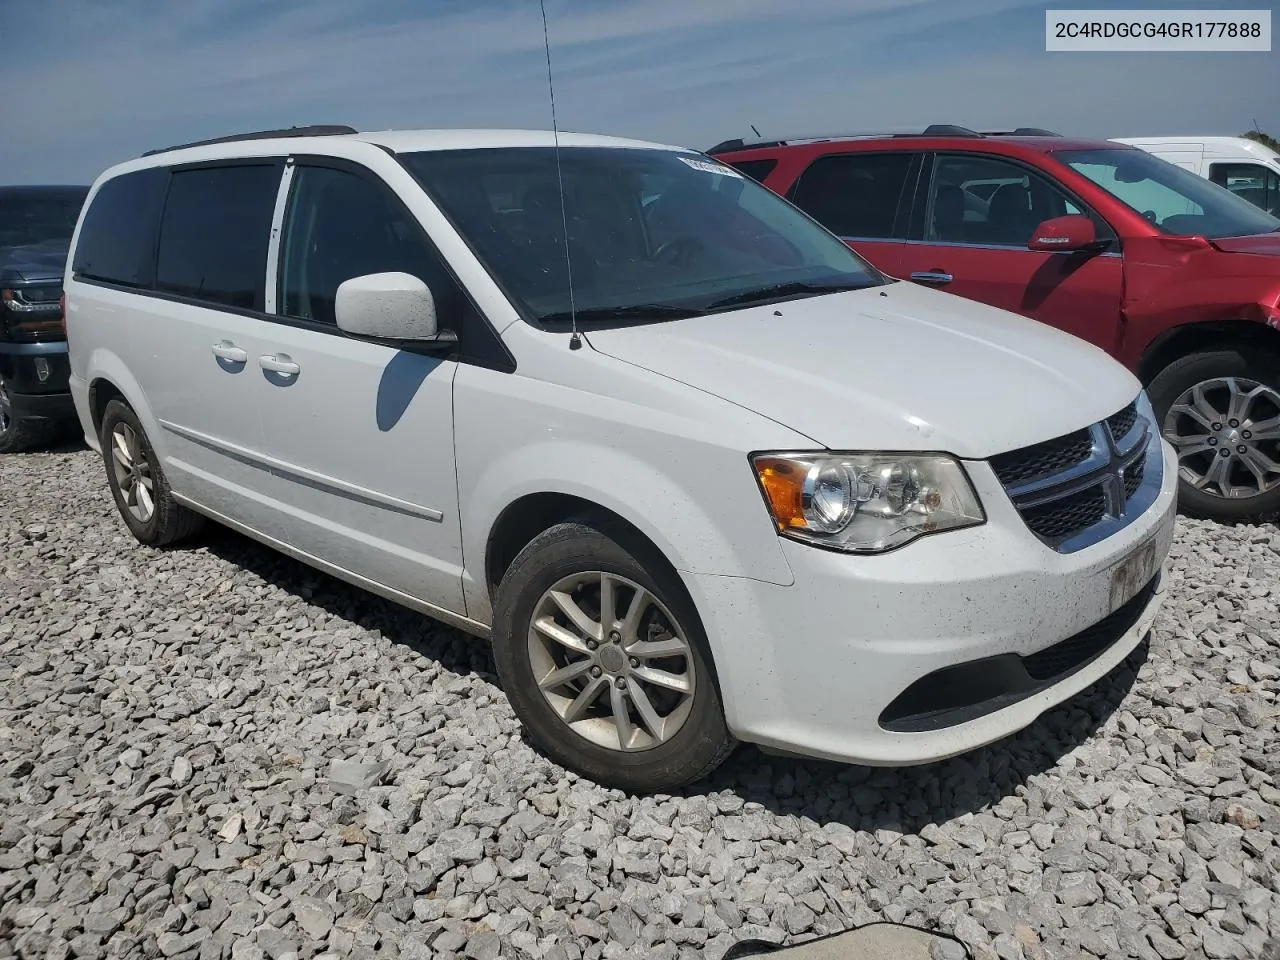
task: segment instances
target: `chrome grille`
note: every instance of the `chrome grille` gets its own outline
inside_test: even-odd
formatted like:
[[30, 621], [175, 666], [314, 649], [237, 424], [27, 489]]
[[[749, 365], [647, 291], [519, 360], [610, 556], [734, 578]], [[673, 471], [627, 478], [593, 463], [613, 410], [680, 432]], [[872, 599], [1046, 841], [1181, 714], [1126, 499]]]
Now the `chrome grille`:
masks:
[[992, 457], [989, 463], [1029, 529], [1046, 544], [1061, 552], [1073, 552], [1112, 534], [1152, 504], [1160, 488], [1162, 451], [1153, 427], [1154, 419], [1144, 396], [1105, 420], [1070, 434]]

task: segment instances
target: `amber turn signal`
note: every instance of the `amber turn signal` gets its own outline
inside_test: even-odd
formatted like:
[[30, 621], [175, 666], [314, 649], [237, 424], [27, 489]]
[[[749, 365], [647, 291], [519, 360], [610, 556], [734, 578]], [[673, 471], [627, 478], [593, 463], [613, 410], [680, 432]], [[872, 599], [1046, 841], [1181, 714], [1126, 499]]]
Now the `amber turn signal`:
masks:
[[759, 457], [754, 462], [758, 478], [778, 530], [802, 528], [807, 526], [803, 503], [803, 491], [808, 465], [799, 463], [794, 460], [775, 457]]

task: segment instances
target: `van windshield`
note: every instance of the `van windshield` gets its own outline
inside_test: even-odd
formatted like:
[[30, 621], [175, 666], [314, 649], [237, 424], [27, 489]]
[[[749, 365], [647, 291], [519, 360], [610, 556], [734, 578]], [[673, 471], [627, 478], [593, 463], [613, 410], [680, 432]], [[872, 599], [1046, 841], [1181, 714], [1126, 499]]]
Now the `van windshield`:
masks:
[[1280, 220], [1218, 185], [1141, 150], [1120, 148], [1054, 152], [1054, 158], [1097, 184], [1167, 233], [1215, 238], [1256, 235], [1280, 230]]
[[10, 190], [0, 190], [0, 247], [4, 248], [30, 245], [68, 243], [73, 233], [81, 207], [87, 193], [87, 188], [17, 188]]
[[[562, 147], [559, 174], [554, 148], [522, 147], [410, 153], [401, 157], [528, 320], [552, 324], [570, 319], [569, 274], [573, 285], [573, 309], [581, 322], [644, 323], [886, 283], [887, 279], [821, 227], [767, 189], [725, 165], [697, 154], [645, 148]], [[569, 257], [565, 256], [566, 223]]]

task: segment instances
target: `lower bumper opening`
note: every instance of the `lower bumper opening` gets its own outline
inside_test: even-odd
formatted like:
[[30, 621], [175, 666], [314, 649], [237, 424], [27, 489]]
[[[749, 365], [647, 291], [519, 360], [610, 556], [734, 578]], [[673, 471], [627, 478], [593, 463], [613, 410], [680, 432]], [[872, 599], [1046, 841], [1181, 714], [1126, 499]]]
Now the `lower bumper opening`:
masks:
[[10, 396], [12, 407], [12, 414], [15, 419], [37, 419], [68, 420], [75, 417], [74, 402], [71, 393], [26, 394], [13, 392]]
[[1159, 573], [1129, 601], [1102, 620], [1063, 641], [1029, 655], [1005, 654], [971, 661], [937, 670], [915, 681], [884, 710], [878, 720], [880, 727], [891, 732], [931, 732], [971, 721], [1011, 705], [1061, 681], [1087, 666], [1129, 631], [1140, 618], [1158, 585]]

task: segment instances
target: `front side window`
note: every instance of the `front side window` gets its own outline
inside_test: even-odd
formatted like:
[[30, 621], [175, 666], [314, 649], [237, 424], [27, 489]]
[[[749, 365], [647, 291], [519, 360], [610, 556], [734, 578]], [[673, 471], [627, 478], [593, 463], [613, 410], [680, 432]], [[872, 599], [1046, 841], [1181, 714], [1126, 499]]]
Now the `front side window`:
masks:
[[295, 172], [282, 245], [280, 277], [280, 313], [329, 325], [336, 323], [334, 304], [338, 286], [347, 280], [368, 274], [402, 272], [419, 278], [432, 290], [441, 327], [456, 326], [461, 294], [437, 256], [425, 246], [413, 220], [386, 187], [365, 176], [336, 168], [301, 166]]
[[1210, 179], [1236, 195], [1273, 215], [1280, 213], [1280, 172], [1257, 163], [1215, 163], [1210, 165]]
[[[1048, 179], [1022, 166], [1000, 158], [974, 155], [940, 155], [935, 158], [926, 214], [924, 239], [935, 242], [1020, 247], [1025, 247], [1037, 226], [1048, 219], [1085, 213], [1081, 206]], [[1110, 228], [1095, 216], [1086, 213], [1093, 221], [1100, 237], [1109, 236]]]
[[646, 322], [886, 282], [882, 276], [836, 239], [775, 194], [727, 165], [697, 155], [658, 149], [564, 147], [559, 168], [553, 148], [507, 148], [424, 152], [402, 155], [403, 161], [449, 218], [526, 318], [549, 323], [567, 320], [570, 312], [569, 275], [573, 284], [573, 305], [580, 319]]
[[1255, 235], [1280, 230], [1280, 221], [1229, 190], [1141, 150], [1104, 148], [1091, 150], [1071, 150], [1053, 153], [1053, 158], [1094, 182], [1166, 233], [1178, 235], [1198, 235], [1210, 238]]
[[155, 289], [212, 304], [260, 311], [264, 310], [264, 279], [272, 216], [282, 168], [279, 163], [241, 166], [213, 166], [173, 172], [162, 219], [156, 269]]
[[872, 153], [860, 154], [833, 154], [818, 158], [802, 174], [793, 191], [792, 201], [838, 236], [865, 239], [892, 239], [897, 212], [912, 160], [911, 153]]

